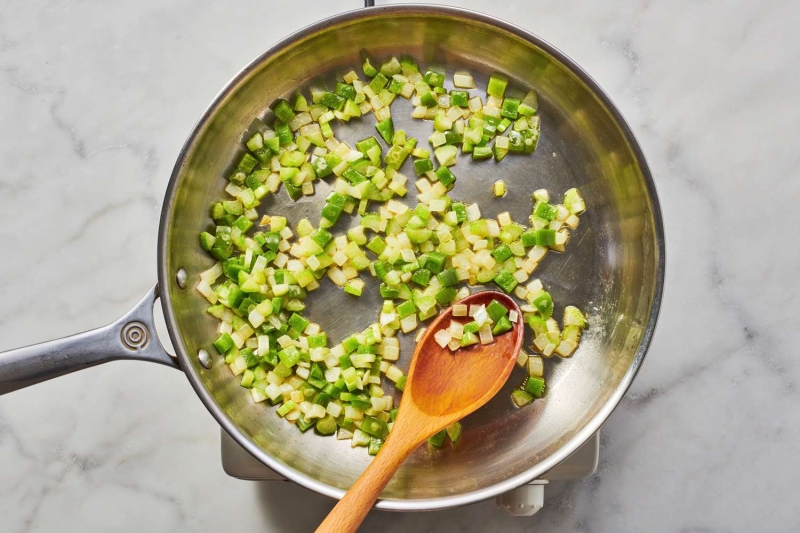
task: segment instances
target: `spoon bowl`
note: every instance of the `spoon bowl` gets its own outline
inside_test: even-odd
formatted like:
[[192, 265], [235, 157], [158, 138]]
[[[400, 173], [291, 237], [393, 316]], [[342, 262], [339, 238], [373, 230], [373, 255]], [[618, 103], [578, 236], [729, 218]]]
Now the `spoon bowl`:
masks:
[[494, 299], [517, 314], [518, 318], [511, 331], [495, 337], [491, 344], [477, 344], [451, 351], [448, 347], [440, 347], [434, 337], [439, 330], [449, 327], [451, 319], [464, 323], [471, 321], [472, 317], [452, 317], [452, 306], [442, 311], [426, 330], [416, 347], [407, 377], [406, 385], [393, 427], [378, 455], [317, 529], [317, 533], [347, 533], [356, 531], [390, 479], [410, 453], [433, 435], [483, 406], [502, 388], [513, 368], [523, 341], [522, 313], [514, 300], [505, 294], [495, 291], [483, 291], [471, 295], [457, 303], [469, 305], [488, 305]]

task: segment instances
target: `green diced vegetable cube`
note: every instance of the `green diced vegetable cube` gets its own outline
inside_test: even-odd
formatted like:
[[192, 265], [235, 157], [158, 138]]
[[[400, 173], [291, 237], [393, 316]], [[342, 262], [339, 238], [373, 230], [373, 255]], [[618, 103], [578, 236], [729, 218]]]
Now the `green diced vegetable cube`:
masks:
[[445, 132], [445, 143], [449, 145], [454, 145], [463, 143], [463, 137], [458, 131], [454, 130], [449, 130]]
[[[326, 407], [330, 403], [331, 399], [330, 395], [324, 392], [320, 392], [314, 399], [313, 404], [320, 405]], [[316, 377], [315, 377], [315, 379], [321, 379]]]
[[448, 188], [456, 182], [456, 178], [447, 166], [440, 166], [436, 171], [436, 175], [440, 182]]
[[394, 134], [394, 128], [393, 123], [391, 117], [390, 117], [376, 124], [376, 129], [380, 134], [387, 144], [391, 144]]
[[452, 106], [463, 107], [467, 107], [468, 105], [469, 95], [468, 91], [460, 90], [451, 90], [449, 94], [450, 94], [450, 103]]
[[398, 298], [400, 293], [400, 289], [396, 286], [392, 287], [389, 286], [384, 283], [380, 284], [380, 293], [382, 298], [387, 299], [391, 299]]
[[371, 251], [377, 255], [379, 255], [384, 251], [386, 247], [386, 243], [381, 237], [376, 235], [367, 243], [366, 247]]
[[246, 144], [249, 150], [254, 153], [263, 148], [263, 138], [260, 133], [256, 133], [250, 137]]
[[488, 315], [495, 323], [503, 317], [507, 316], [508, 312], [505, 306], [496, 300], [493, 299], [490, 303], [486, 308]]
[[532, 299], [532, 305], [537, 308], [537, 309], [544, 319], [551, 317], [552, 316], [553, 308], [553, 301], [551, 295], [545, 291], [540, 291], [537, 296]]
[[309, 348], [326, 347], [327, 345], [327, 335], [324, 331], [322, 333], [310, 336], [309, 337]]
[[390, 266], [386, 263], [381, 261], [377, 261], [373, 263], [373, 268], [377, 277], [382, 281], [386, 281], [384, 279], [391, 270]]
[[281, 405], [281, 407], [277, 410], [277, 414], [281, 417], [283, 417], [297, 407], [295, 403], [291, 401], [287, 401]]
[[322, 369], [318, 363], [313, 363], [311, 369], [310, 373], [310, 377], [313, 377], [319, 379], [323, 379], [324, 377], [324, 373]]
[[337, 426], [335, 418], [332, 415], [328, 414], [326, 416], [318, 420], [315, 425], [315, 430], [319, 435], [326, 436], [332, 435], [337, 431]]
[[535, 230], [536, 241], [538, 246], [551, 246], [555, 245], [556, 234], [556, 230], [544, 228], [544, 229]]
[[393, 145], [389, 150], [387, 154], [384, 159], [384, 161], [387, 166], [396, 170], [399, 170], [405, 161], [408, 156], [408, 153], [403, 146]]
[[444, 87], [445, 75], [441, 73], [429, 70], [424, 74], [423, 80], [429, 85], [433, 87]]
[[207, 232], [201, 232], [199, 238], [202, 249], [206, 251], [210, 251], [213, 247], [216, 240], [216, 237]]
[[534, 396], [525, 391], [517, 389], [517, 390], [512, 391], [511, 398], [512, 396], [512, 400], [517, 407], [522, 407], [532, 402], [534, 400]]
[[472, 153], [472, 159], [475, 161], [481, 161], [491, 159], [494, 155], [491, 146], [475, 146]]
[[372, 77], [378, 74], [378, 69], [373, 66], [370, 61], [369, 58], [365, 58], [362, 67], [364, 74], [369, 77]]
[[223, 355], [231, 349], [234, 345], [233, 339], [231, 337], [228, 333], [223, 333], [213, 343], [218, 352]]
[[444, 287], [436, 293], [435, 298], [438, 303], [443, 306], [447, 305], [456, 297], [457, 293], [456, 289], [452, 287]]
[[401, 56], [400, 62], [402, 69], [404, 75], [408, 76], [414, 73], [418, 73], [419, 69], [414, 59], [408, 56]]
[[345, 103], [345, 98], [337, 94], [329, 92], [325, 92], [322, 96], [319, 102], [329, 108], [336, 110], [340, 110], [344, 107]]
[[430, 252], [427, 256], [427, 260], [424, 266], [433, 273], [436, 274], [440, 273], [443, 269], [446, 260], [446, 256], [440, 252]]
[[342, 344], [345, 349], [347, 353], [351, 353], [357, 348], [359, 344], [358, 340], [355, 336], [351, 336], [344, 340]]
[[367, 181], [368, 178], [353, 167], [350, 167], [341, 175], [346, 179], [353, 185], [357, 185], [360, 183]]
[[497, 98], [503, 98], [506, 89], [508, 84], [508, 79], [504, 76], [495, 72], [490, 78], [488, 83], [487, 92], [488, 95], [493, 96]]
[[362, 425], [361, 430], [370, 435], [384, 440], [388, 435], [388, 428], [386, 422], [377, 418], [370, 416], [365, 416]]
[[451, 207], [452, 211], [456, 213], [457, 221], [460, 224], [466, 221], [466, 209], [464, 204], [460, 202], [455, 202], [457, 203], [453, 203]]
[[318, 178], [323, 178], [328, 176], [332, 173], [332, 169], [327, 163], [326, 159], [323, 157], [317, 157], [311, 164], [313, 169], [315, 173]]
[[492, 251], [492, 255], [497, 261], [501, 263], [512, 257], [513, 254], [509, 246], [505, 244], [501, 244]]
[[312, 240], [322, 248], [324, 248], [331, 240], [333, 238], [330, 232], [320, 227], [313, 235]]
[[376, 93], [377, 93], [386, 86], [388, 82], [388, 78], [381, 73], [377, 73], [369, 83], [369, 87]]
[[260, 362], [260, 358], [256, 355], [254, 351], [250, 349], [245, 348], [240, 351], [240, 355], [244, 358], [248, 369], [252, 369], [258, 366]]
[[451, 268], [438, 273], [437, 277], [439, 281], [442, 286], [446, 287], [458, 284], [458, 276], [455, 268]]
[[264, 234], [265, 243], [263, 246], [272, 251], [278, 251], [281, 239], [280, 234], [273, 232], [269, 232]]
[[522, 152], [524, 149], [524, 141], [521, 133], [517, 131], [510, 131], [508, 135], [509, 143], [509, 150], [513, 152]]
[[520, 239], [524, 247], [531, 247], [537, 245], [537, 240], [535, 230], [528, 230], [521, 234]]
[[447, 435], [445, 430], [442, 430], [429, 438], [428, 442], [432, 445], [436, 447], [442, 447], [445, 441]]
[[248, 219], [242, 215], [234, 221], [233, 226], [241, 230], [243, 233], [249, 230], [253, 226], [253, 222]]
[[302, 195], [302, 189], [299, 187], [294, 185], [289, 182], [285, 182], [284, 185], [288, 195], [293, 201], [297, 201]]
[[460, 342], [461, 346], [464, 347], [476, 344], [480, 341], [478, 337], [475, 333], [465, 331]]
[[288, 124], [284, 123], [280, 123], [280, 124], [276, 122], [275, 126], [274, 126], [277, 137], [281, 146], [292, 142], [293, 138], [293, 134]]
[[482, 237], [487, 237], [489, 234], [489, 228], [488, 223], [486, 219], [477, 219], [479, 220], [472, 221], [469, 225], [469, 229], [471, 233], [477, 236]]
[[302, 333], [310, 323], [310, 321], [301, 315], [293, 313], [290, 317], [288, 321], [289, 326]]
[[545, 389], [545, 382], [543, 378], [531, 376], [528, 379], [525, 386], [525, 392], [527, 392], [536, 398], [540, 398], [543, 396]]
[[547, 332], [547, 327], [545, 319], [541, 316], [533, 314], [528, 316], [527, 321], [529, 326], [533, 331], [536, 337], [540, 335]]
[[551, 221], [555, 219], [558, 211], [557, 207], [545, 202], [537, 202], [533, 210], [533, 214], [540, 217], [545, 219]]
[[[280, 146], [281, 144], [285, 144], [280, 136], [276, 135], [277, 136], [267, 139], [265, 139], [264, 142], [265, 147], [268, 148], [271, 154], [275, 155], [279, 154]], [[286, 129], [290, 130], [288, 126], [286, 126]], [[262, 162], [266, 163], [266, 160], [262, 160]], [[277, 135], [277, 129], [276, 132]], [[266, 156], [266, 154], [263, 155]]]
[[495, 276], [493, 280], [503, 291], [507, 293], [511, 293], [518, 284], [517, 280], [513, 276], [510, 272], [503, 270]]
[[414, 161], [414, 166], [417, 176], [421, 176], [427, 172], [433, 170], [433, 162], [429, 159], [418, 159]]
[[282, 364], [289, 368], [293, 367], [299, 362], [300, 358], [300, 353], [298, 349], [294, 346], [288, 346], [288, 347], [278, 352], [278, 355]]
[[586, 317], [584, 315], [577, 307], [571, 306], [567, 306], [564, 311], [563, 322], [565, 326], [575, 326], [579, 328], [583, 328], [586, 327], [587, 323]]
[[240, 173], [249, 174], [255, 167], [258, 161], [254, 156], [248, 153], [245, 153], [239, 163], [234, 173]]
[[281, 99], [274, 104], [273, 111], [278, 119], [285, 123], [289, 123], [295, 117], [295, 113], [291, 106], [285, 100]]
[[456, 422], [445, 428], [447, 435], [452, 443], [455, 444], [459, 440], [462, 433], [462, 426], [460, 422]]
[[293, 110], [302, 112], [305, 111], [309, 111], [308, 101], [302, 93], [297, 92], [294, 96]]
[[464, 333], [476, 333], [479, 331], [480, 327], [478, 323], [474, 321], [471, 321], [465, 324], [463, 329]]
[[296, 427], [302, 432], [304, 432], [311, 428], [315, 423], [315, 419], [307, 420], [302, 414], [295, 422]]
[[234, 285], [230, 289], [228, 293], [227, 300], [231, 308], [238, 309], [241, 304], [245, 298], [245, 294], [239, 287]]
[[415, 228], [407, 227], [406, 232], [411, 242], [418, 244], [422, 243], [430, 239], [433, 233], [432, 230], [425, 228]]
[[431, 271], [426, 268], [422, 268], [415, 270], [412, 276], [412, 281], [424, 287], [427, 287], [432, 274]]
[[256, 172], [266, 172], [264, 171], [257, 171], [252, 173], [246, 177], [245, 182], [244, 182], [247, 187], [254, 191], [258, 189], [263, 183], [258, 179]]
[[365, 139], [356, 142], [356, 149], [362, 153], [362, 154], [366, 155], [371, 148], [376, 147], [381, 148], [377, 140], [374, 136], [372, 136]]
[[351, 85], [341, 82], [337, 82], [335, 90], [336, 94], [345, 98], [349, 100], [354, 100], [356, 96], [356, 89]]
[[524, 153], [534, 153], [538, 144], [539, 136], [539, 130], [528, 129], [520, 132], [522, 136], [523, 144], [523, 149]]
[[391, 93], [396, 94], [400, 94], [405, 86], [405, 82], [395, 78], [393, 78], [390, 82], [388, 89]]
[[499, 335], [505, 333], [509, 331], [513, 328], [513, 324], [512, 324], [507, 316], [503, 316], [497, 320], [496, 323], [492, 329], [492, 333], [495, 335]]
[[405, 318], [415, 313], [416, 311], [416, 307], [412, 301], [406, 301], [399, 305], [398, 305], [396, 309], [401, 319]]
[[348, 280], [343, 287], [343, 291], [354, 296], [361, 296], [363, 292], [362, 285], [357, 285], [352, 282], [355, 280]]
[[420, 95], [420, 102], [423, 106], [428, 107], [433, 107], [437, 105], [438, 101], [436, 96], [434, 92], [429, 91]]
[[374, 456], [378, 454], [383, 444], [384, 440], [375, 437], [371, 437], [369, 441], [368, 448], [368, 454]]
[[518, 112], [520, 104], [520, 100], [518, 98], [514, 98], [507, 97], [503, 101], [501, 112], [502, 116], [506, 117], [510, 119], [517, 119], [519, 114]]

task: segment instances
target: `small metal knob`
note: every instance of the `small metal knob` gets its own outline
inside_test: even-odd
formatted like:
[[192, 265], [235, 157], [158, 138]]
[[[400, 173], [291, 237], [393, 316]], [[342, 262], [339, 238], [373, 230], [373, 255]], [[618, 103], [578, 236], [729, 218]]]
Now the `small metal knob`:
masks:
[[180, 268], [176, 274], [176, 282], [180, 289], [185, 289], [187, 285], [188, 277], [187, 273], [184, 268]]
[[544, 485], [548, 481], [540, 481], [536, 480], [535, 484], [525, 485], [496, 497], [496, 504], [507, 513], [513, 516], [532, 516], [544, 507]]
[[202, 366], [207, 369], [211, 368], [213, 364], [213, 360], [208, 352], [204, 349], [200, 349], [198, 353], [198, 359]]

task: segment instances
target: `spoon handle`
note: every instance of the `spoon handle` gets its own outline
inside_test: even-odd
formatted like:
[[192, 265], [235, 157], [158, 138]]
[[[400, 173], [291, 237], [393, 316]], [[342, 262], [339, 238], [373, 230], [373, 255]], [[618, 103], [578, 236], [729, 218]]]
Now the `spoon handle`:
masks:
[[396, 426], [372, 462], [337, 504], [318, 528], [315, 533], [355, 533], [363, 521], [387, 484], [403, 462], [420, 443], [415, 441], [413, 432], [398, 431]]

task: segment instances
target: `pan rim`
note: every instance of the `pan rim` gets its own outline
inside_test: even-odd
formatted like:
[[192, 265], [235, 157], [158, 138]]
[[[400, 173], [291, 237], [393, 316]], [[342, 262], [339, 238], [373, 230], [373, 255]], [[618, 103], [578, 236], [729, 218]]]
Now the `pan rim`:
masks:
[[552, 454], [523, 472], [487, 487], [451, 496], [424, 499], [380, 500], [375, 504], [378, 509], [400, 511], [420, 511], [444, 509], [471, 504], [494, 497], [536, 479], [566, 459], [594, 434], [618, 405], [641, 367], [655, 330], [663, 297], [665, 274], [665, 239], [662, 213], [652, 173], [639, 143], [630, 127], [615, 104], [595, 80], [567, 55], [545, 40], [526, 30], [495, 17], [467, 9], [436, 5], [394, 4], [353, 10], [317, 21], [285, 37], [260, 54], [233, 77], [216, 96], [193, 127], [178, 155], [166, 190], [159, 224], [157, 262], [161, 302], [169, 335], [184, 372], [199, 398], [224, 430], [249, 453], [274, 471], [308, 489], [337, 500], [346, 492], [310, 477], [280, 462], [262, 450], [239, 430], [203, 385], [197, 372], [177, 331], [177, 323], [168, 289], [174, 281], [167, 271], [167, 237], [173, 202], [177, 191], [177, 183], [188, 155], [213, 115], [239, 84], [260, 64], [293, 44], [325, 29], [361, 18], [403, 14], [442, 15], [456, 17], [489, 25], [512, 34], [543, 50], [561, 63], [585, 84], [610, 114], [622, 132], [641, 170], [652, 208], [655, 239], [655, 279], [652, 304], [647, 323], [633, 361], [613, 392], [597, 413], [574, 435]]

